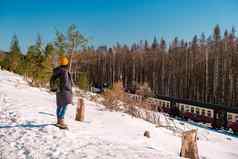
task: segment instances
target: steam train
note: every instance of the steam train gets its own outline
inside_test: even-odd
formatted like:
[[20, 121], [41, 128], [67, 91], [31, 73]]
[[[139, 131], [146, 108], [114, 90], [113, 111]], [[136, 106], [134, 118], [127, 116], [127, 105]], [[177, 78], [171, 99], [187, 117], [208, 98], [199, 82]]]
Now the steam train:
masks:
[[[155, 98], [148, 98], [144, 101], [149, 104], [151, 110], [156, 111], [168, 113], [169, 115], [173, 117], [178, 117], [187, 120], [189, 119], [194, 121], [195, 122], [199, 122], [204, 123], [215, 129], [220, 129], [222, 128], [226, 130], [231, 130], [235, 133], [238, 133], [238, 107], [230, 107], [222, 105], [205, 103], [199, 102], [183, 99], [171, 97], [162, 96], [158, 96]], [[135, 100], [142, 100], [142, 96], [137, 95], [133, 94], [128, 94], [129, 97], [134, 99]]]

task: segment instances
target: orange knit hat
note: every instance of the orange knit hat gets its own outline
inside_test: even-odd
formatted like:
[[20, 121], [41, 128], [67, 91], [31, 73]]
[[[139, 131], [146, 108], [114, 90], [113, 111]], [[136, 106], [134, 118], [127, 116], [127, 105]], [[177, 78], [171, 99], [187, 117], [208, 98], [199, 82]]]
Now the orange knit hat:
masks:
[[69, 61], [67, 57], [63, 56], [59, 58], [59, 64], [64, 66], [68, 65]]

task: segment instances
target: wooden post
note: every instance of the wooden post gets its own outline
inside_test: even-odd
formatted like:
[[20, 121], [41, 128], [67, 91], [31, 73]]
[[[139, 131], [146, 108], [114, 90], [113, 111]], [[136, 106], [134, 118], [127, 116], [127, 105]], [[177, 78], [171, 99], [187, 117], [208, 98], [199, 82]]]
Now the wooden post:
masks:
[[197, 144], [197, 130], [193, 129], [195, 130], [191, 130], [189, 131], [183, 132], [182, 137], [182, 143], [180, 155], [181, 157], [193, 159], [199, 159]]
[[85, 115], [85, 107], [84, 102], [82, 98], [79, 98], [78, 101], [78, 103], [76, 111], [76, 116], [75, 120], [80, 121], [84, 121]]

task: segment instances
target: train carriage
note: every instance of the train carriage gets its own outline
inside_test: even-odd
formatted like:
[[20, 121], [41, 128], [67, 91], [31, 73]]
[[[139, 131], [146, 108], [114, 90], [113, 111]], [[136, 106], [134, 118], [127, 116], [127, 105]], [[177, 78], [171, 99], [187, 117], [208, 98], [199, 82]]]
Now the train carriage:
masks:
[[[182, 99], [170, 97], [164, 97], [158, 96], [157, 98], [170, 101], [172, 103], [176, 103], [170, 105], [175, 105], [176, 108], [178, 108], [179, 112], [177, 115], [182, 117], [185, 119], [190, 119], [196, 122], [210, 123], [213, 128], [218, 128], [231, 129], [235, 132], [238, 132], [238, 107], [231, 107], [222, 105], [205, 103]], [[178, 109], [172, 109], [176, 111]]]
[[[235, 132], [238, 133], [238, 107], [233, 107], [215, 104], [205, 103], [199, 102], [183, 99], [171, 97], [162, 96], [158, 96], [155, 98], [148, 98], [147, 97], [146, 102], [150, 104], [151, 106], [150, 105], [151, 110], [157, 111], [161, 111], [167, 113], [173, 117], [180, 117], [186, 120], [190, 119], [196, 122], [199, 122], [206, 123], [217, 129], [221, 128], [228, 129], [232, 129], [234, 133]], [[142, 100], [142, 99], [143, 98], [138, 95], [131, 95], [134, 99], [139, 100], [137, 99]]]
[[228, 128], [233, 130], [234, 132], [238, 132], [238, 113], [236, 113], [228, 112], [227, 115], [227, 122]]

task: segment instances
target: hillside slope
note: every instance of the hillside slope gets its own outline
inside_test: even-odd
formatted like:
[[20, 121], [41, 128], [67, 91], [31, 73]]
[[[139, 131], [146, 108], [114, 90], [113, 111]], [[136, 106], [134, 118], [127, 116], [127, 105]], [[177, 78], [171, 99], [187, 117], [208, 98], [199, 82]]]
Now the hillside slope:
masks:
[[[4, 71], [0, 71], [0, 158], [6, 159], [37, 158], [43, 159], [50, 158], [70, 159], [83, 158], [92, 159], [94, 158], [111, 159], [170, 159], [179, 158], [179, 152], [181, 143], [181, 139], [171, 131], [164, 128], [157, 128], [153, 125], [140, 119], [133, 118], [126, 114], [118, 112], [110, 112], [105, 110], [103, 106], [85, 99], [86, 111], [86, 118], [85, 122], [78, 122], [74, 120], [75, 116], [76, 105], [69, 105], [66, 116], [66, 122], [69, 126], [70, 131], [64, 130], [60, 130], [53, 125], [55, 122], [55, 96], [43, 89], [30, 87], [20, 76]], [[200, 128], [198, 128], [198, 147], [200, 158], [207, 159], [233, 159], [238, 158], [238, 139]], [[149, 130], [151, 134], [151, 139], [143, 137], [144, 130]], [[180, 126], [191, 126], [184, 123]], [[74, 103], [78, 100], [75, 96]]]

